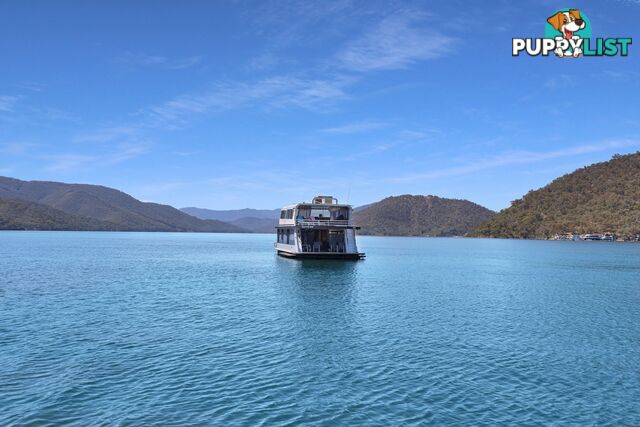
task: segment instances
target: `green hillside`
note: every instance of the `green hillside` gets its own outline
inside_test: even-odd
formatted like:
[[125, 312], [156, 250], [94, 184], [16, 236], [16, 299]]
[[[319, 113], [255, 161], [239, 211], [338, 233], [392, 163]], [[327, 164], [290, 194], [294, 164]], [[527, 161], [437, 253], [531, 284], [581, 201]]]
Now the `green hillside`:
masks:
[[[154, 203], [142, 202], [123, 192], [103, 186], [40, 181], [26, 181], [0, 176], [0, 199], [19, 200], [38, 203], [73, 216], [96, 220], [95, 224], [108, 223], [114, 230], [125, 231], [167, 231], [190, 232], [245, 232], [242, 228], [217, 220], [201, 220], [170, 206]], [[40, 229], [37, 222], [34, 215], [34, 228]], [[14, 218], [13, 221], [21, 221], [21, 218]]]
[[473, 230], [480, 224], [493, 216], [494, 212], [479, 205], [466, 200], [449, 199], [432, 196], [425, 196], [403, 195], [395, 197], [389, 197], [354, 212], [355, 223], [361, 227], [360, 234], [407, 236], [461, 236]]
[[0, 199], [0, 230], [77, 230], [81, 231], [88, 230], [114, 230], [116, 225], [84, 217], [69, 214], [42, 204], [23, 200], [16, 200]]
[[480, 226], [474, 234], [478, 236], [510, 238], [548, 238], [556, 234], [565, 232], [578, 233], [594, 233], [611, 232], [621, 236], [632, 236], [640, 233], [640, 152], [628, 155], [616, 155], [609, 161], [595, 164], [580, 169], [559, 178], [542, 188], [528, 193], [524, 197], [513, 202], [511, 206]]

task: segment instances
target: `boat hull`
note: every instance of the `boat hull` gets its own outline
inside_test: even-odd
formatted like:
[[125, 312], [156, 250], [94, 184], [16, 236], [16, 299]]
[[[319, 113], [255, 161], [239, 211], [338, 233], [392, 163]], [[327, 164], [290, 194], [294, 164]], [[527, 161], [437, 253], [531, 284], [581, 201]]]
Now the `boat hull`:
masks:
[[280, 256], [288, 258], [299, 259], [316, 259], [329, 260], [327, 259], [336, 260], [361, 260], [365, 258], [365, 253], [347, 253], [325, 252], [290, 252], [279, 250], [276, 253]]

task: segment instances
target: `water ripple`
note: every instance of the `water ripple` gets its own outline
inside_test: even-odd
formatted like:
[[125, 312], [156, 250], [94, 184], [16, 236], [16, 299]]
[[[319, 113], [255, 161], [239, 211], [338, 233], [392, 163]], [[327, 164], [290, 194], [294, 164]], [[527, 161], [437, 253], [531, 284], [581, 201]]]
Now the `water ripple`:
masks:
[[299, 262], [274, 257], [269, 236], [144, 233], [2, 233], [0, 300], [0, 425], [64, 424], [69, 425], [348, 425], [503, 424], [640, 425], [640, 377], [636, 368], [640, 355], [640, 280], [638, 264], [640, 245], [563, 245], [554, 243], [451, 239], [362, 238], [361, 244], [369, 258], [361, 263]]

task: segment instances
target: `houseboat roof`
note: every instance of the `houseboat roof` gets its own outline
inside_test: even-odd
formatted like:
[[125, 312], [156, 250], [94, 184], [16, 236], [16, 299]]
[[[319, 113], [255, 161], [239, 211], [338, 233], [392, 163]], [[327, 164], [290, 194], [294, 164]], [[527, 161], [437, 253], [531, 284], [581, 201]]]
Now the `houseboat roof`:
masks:
[[325, 207], [329, 206], [338, 207], [345, 207], [350, 208], [353, 206], [349, 204], [342, 204], [338, 203], [338, 199], [331, 196], [315, 196], [311, 202], [301, 202], [285, 206], [281, 209], [292, 209], [301, 206], [318, 206]]

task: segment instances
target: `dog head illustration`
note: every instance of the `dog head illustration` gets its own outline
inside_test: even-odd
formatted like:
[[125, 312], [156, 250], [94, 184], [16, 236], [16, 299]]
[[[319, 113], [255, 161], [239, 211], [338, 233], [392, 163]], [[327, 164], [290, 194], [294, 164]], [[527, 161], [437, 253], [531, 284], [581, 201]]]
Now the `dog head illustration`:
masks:
[[573, 33], [585, 28], [586, 24], [582, 18], [579, 10], [575, 9], [572, 9], [566, 12], [559, 12], [547, 19], [546, 21], [562, 34], [565, 39], [570, 39], [573, 37]]

